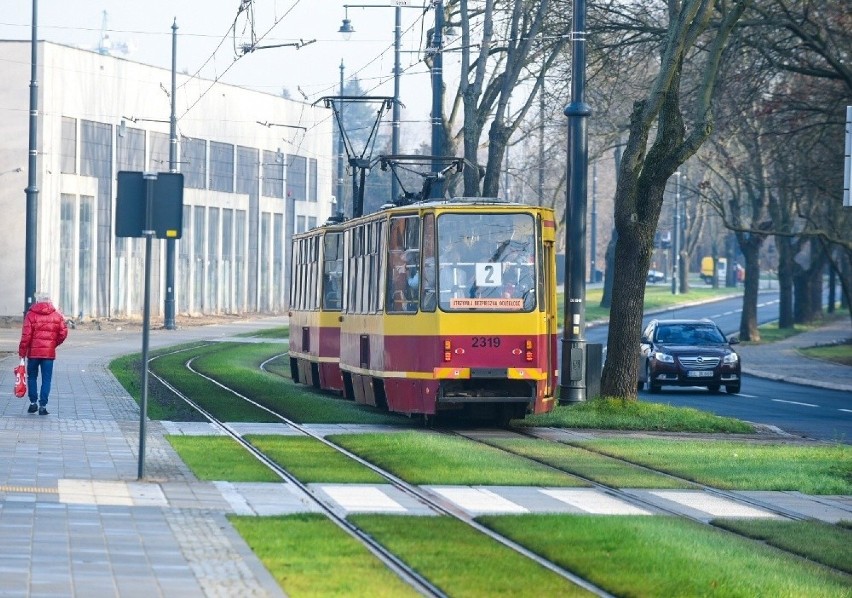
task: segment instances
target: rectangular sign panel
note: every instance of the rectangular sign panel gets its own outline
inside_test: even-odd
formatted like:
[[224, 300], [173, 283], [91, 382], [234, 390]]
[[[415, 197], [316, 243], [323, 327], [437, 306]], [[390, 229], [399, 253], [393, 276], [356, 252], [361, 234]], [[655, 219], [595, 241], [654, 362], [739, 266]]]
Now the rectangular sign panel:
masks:
[[117, 237], [143, 237], [148, 219], [147, 209], [148, 203], [148, 180], [153, 187], [153, 192], [151, 204], [150, 225], [155, 237], [161, 239], [180, 239], [182, 234], [183, 198], [183, 174], [177, 173], [147, 173], [128, 171], [120, 171], [117, 176], [118, 187], [116, 200], [115, 233]]

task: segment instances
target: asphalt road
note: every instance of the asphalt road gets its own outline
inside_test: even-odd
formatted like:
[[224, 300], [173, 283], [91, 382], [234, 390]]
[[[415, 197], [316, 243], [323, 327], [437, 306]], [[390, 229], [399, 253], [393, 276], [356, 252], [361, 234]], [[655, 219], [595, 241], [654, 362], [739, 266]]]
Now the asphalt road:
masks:
[[[706, 388], [694, 387], [690, 388], [664, 387], [660, 393], [652, 395], [644, 390], [639, 393], [640, 400], [678, 406], [693, 407], [720, 415], [733, 417], [751, 422], [775, 426], [790, 434], [828, 441], [852, 444], [852, 412], [849, 408], [848, 393], [764, 379], [745, 375], [742, 382], [742, 392], [734, 396], [726, 393], [710, 394]], [[698, 306], [681, 307], [665, 313], [646, 316], [645, 322], [653, 318], [709, 318], [715, 321], [727, 335], [736, 334], [739, 330], [742, 299], [737, 297]], [[778, 293], [769, 291], [759, 294], [758, 319], [760, 324], [776, 320], [778, 316]], [[586, 342], [607, 344], [608, 326], [597, 326], [587, 329]]]

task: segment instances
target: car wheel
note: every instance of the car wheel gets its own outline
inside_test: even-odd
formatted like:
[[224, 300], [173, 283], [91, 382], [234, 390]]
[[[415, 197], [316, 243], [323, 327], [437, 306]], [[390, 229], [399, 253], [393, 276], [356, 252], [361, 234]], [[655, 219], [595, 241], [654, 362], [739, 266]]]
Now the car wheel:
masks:
[[710, 393], [718, 393], [720, 390], [720, 385], [718, 384], [711, 384], [713, 385], [708, 385], [708, 389]]
[[740, 382], [736, 384], [732, 385], [727, 385], [726, 388], [727, 393], [732, 394], [736, 394], [740, 393], [741, 386]]
[[660, 385], [652, 383], [652, 378], [650, 369], [650, 365], [646, 362], [646, 370], [645, 368], [646, 376], [647, 386], [650, 393], [658, 393], [662, 387]]

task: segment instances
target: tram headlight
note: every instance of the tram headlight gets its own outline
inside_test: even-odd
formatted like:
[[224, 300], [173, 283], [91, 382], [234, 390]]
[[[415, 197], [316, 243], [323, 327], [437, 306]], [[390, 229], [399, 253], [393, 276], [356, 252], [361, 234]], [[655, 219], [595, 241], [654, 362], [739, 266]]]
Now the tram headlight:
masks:
[[528, 362], [532, 362], [534, 359], [534, 342], [530, 339], [525, 340], [525, 360]]
[[452, 352], [452, 348], [451, 341], [446, 338], [443, 342], [443, 362], [447, 362], [451, 361]]

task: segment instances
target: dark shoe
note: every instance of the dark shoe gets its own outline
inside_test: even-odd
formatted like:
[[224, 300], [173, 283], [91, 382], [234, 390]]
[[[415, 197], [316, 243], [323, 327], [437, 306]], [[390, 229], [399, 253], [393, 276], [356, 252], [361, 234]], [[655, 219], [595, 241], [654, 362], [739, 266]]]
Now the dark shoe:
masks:
[[28, 409], [28, 413], [34, 413], [39, 410], [37, 403], [35, 402], [31, 402]]
[[45, 407], [40, 407], [38, 410], [39, 415], [46, 415], [49, 413]]

